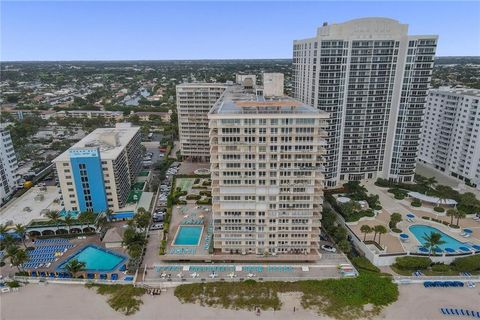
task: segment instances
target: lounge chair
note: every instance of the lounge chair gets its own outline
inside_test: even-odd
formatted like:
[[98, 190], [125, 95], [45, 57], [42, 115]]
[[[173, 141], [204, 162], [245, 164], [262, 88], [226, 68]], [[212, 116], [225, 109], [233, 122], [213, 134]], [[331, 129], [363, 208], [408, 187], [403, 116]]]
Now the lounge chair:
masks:
[[118, 280], [118, 274], [114, 273], [112, 274], [111, 275], [111, 280]]

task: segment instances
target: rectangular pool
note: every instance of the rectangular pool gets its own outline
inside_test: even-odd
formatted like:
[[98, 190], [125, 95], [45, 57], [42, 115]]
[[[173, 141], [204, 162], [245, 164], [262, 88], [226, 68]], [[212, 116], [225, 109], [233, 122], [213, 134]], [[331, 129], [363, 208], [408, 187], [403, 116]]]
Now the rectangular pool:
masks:
[[173, 245], [182, 245], [195, 246], [199, 244], [201, 237], [201, 235], [203, 230], [203, 226], [180, 226], [178, 229], [176, 236], [174, 240]]
[[85, 271], [102, 271], [107, 272], [112, 271], [119, 267], [121, 263], [127, 259], [119, 254], [118, 254], [93, 245], [88, 245], [70, 257], [64, 262], [59, 266], [59, 269], [64, 270], [66, 265], [69, 261], [73, 259], [77, 259], [78, 261], [85, 262]]

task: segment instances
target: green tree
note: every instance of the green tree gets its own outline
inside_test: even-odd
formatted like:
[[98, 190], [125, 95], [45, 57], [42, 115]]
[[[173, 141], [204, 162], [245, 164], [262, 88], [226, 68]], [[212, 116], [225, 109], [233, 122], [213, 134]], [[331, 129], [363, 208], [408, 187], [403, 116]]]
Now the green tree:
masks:
[[18, 271], [21, 271], [21, 267], [24, 263], [28, 261], [29, 259], [27, 252], [25, 249], [20, 249], [14, 246], [12, 246], [7, 249], [7, 256], [9, 257], [10, 261], [10, 262], [13, 266], [17, 267]]
[[448, 209], [446, 213], [447, 216], [452, 218], [451, 219], [450, 223], [452, 226], [453, 222], [454, 216], [455, 218], [457, 214], [457, 210], [455, 209]]
[[425, 247], [429, 249], [429, 253], [430, 255], [441, 245], [445, 243], [447, 243], [441, 239], [442, 235], [439, 233], [435, 232], [431, 232], [429, 235], [425, 233], [426, 234], [422, 237], [425, 241], [424, 246]]
[[347, 231], [342, 227], [337, 227], [333, 235], [333, 237], [336, 243], [339, 243], [341, 240], [346, 239], [347, 235]]
[[134, 220], [138, 228], [145, 230], [147, 229], [150, 223], [151, 218], [151, 214], [148, 211], [142, 210], [143, 211], [139, 210], [144, 208], [140, 208], [137, 213], [134, 217]]
[[435, 177], [429, 177], [431, 178], [427, 178], [424, 180], [424, 184], [427, 189], [426, 195], [427, 193], [428, 195], [428, 190], [434, 189], [433, 188], [437, 183], [437, 181]]
[[390, 217], [390, 221], [389, 225], [391, 229], [396, 228], [396, 226], [398, 223], [402, 221], [402, 215], [400, 213], [394, 212]]
[[370, 233], [372, 233], [372, 228], [368, 225], [362, 225], [360, 229], [361, 232], [364, 233], [364, 239], [363, 241], [367, 240], [366, 239], [366, 235]]
[[339, 246], [340, 250], [346, 254], [348, 254], [350, 253], [352, 248], [350, 242], [346, 239], [342, 239], [338, 244], [338, 248]]
[[458, 209], [463, 211], [468, 214], [473, 214], [477, 212], [480, 212], [480, 200], [478, 200], [474, 194], [470, 192], [465, 193], [460, 195], [459, 200]]
[[456, 216], [456, 225], [459, 226], [459, 220], [464, 218], [466, 217], [466, 213], [460, 210], [457, 210], [456, 213], [455, 218]]
[[45, 215], [54, 223], [58, 232], [59, 226], [59, 222], [61, 217], [59, 213], [59, 212], [52, 210]]
[[26, 228], [25, 226], [21, 224], [17, 224], [16, 226], [15, 224], [15, 229], [17, 234], [21, 237], [22, 242], [25, 248], [26, 248], [25, 235], [26, 237]]
[[385, 226], [381, 225], [377, 225], [374, 227], [374, 231], [379, 234], [378, 244], [380, 245], [381, 241], [381, 236], [382, 234], [386, 234], [388, 230], [387, 229]]
[[65, 265], [65, 269], [72, 274], [74, 278], [76, 278], [78, 273], [84, 271], [85, 271], [86, 265], [86, 263], [75, 258], [71, 260]]
[[71, 226], [75, 223], [75, 219], [69, 214], [68, 215], [64, 217], [64, 221], [67, 227], [68, 231], [69, 234], [71, 230]]

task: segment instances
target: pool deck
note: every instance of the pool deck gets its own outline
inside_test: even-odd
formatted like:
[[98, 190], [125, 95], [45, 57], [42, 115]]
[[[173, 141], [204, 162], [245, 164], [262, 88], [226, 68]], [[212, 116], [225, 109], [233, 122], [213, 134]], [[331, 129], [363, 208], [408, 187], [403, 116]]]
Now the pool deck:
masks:
[[[394, 199], [392, 195], [387, 192], [388, 188], [382, 188], [374, 185], [373, 181], [365, 183], [369, 193], [378, 194], [383, 208], [377, 216], [372, 218], [366, 218], [356, 223], [348, 223], [349, 228], [363, 241], [365, 235], [360, 231], [361, 225], [368, 225], [372, 227], [376, 225], [384, 225], [389, 231], [388, 224], [392, 213], [397, 212], [401, 214], [403, 219], [397, 226], [404, 233], [409, 234], [409, 240], [406, 242], [401, 241], [398, 233], [389, 232], [381, 236], [381, 244], [387, 254], [415, 252], [420, 244], [412, 233], [407, 229], [412, 225], [426, 225], [436, 228], [455, 239], [461, 242], [467, 243], [480, 244], [480, 223], [470, 218], [460, 219], [460, 229], [452, 229], [442, 224], [429, 220], [422, 219], [422, 217], [426, 217], [438, 219], [446, 222], [450, 222], [451, 218], [441, 214], [434, 212], [433, 207], [425, 205], [419, 208], [415, 208], [410, 205], [411, 199], [398, 200]], [[473, 232], [471, 237], [465, 238], [459, 235], [464, 228], [470, 228]], [[412, 212], [416, 217], [413, 222], [408, 221], [406, 215]], [[373, 240], [373, 233], [367, 235], [366, 240]]]

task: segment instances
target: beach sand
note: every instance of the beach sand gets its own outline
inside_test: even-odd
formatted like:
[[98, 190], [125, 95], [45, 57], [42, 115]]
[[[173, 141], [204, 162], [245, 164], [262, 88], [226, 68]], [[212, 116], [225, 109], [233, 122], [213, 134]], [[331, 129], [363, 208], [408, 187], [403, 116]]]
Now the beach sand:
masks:
[[[111, 309], [106, 302], [107, 297], [96, 294], [93, 289], [87, 289], [80, 285], [58, 285], [50, 284], [43, 286], [31, 284], [15, 292], [0, 295], [0, 319], [5, 320], [62, 320], [66, 319], [73, 320], [121, 319], [144, 320], [156, 319], [175, 320], [210, 320], [214, 319], [227, 320], [270, 319], [280, 320], [303, 319], [330, 319], [327, 317], [316, 315], [313, 311], [301, 309], [299, 300], [300, 295], [295, 293], [281, 294], [280, 297], [283, 303], [283, 309], [279, 311], [263, 311], [259, 317], [250, 311], [220, 309], [191, 304], [182, 304], [175, 298], [171, 289], [159, 296], [150, 296], [146, 294], [143, 298], [144, 304], [140, 306], [140, 311], [131, 316], [125, 316]], [[480, 288], [471, 289], [463, 288], [448, 288], [426, 289], [419, 285], [405, 285], [400, 287], [400, 300], [386, 309], [377, 319], [409, 320], [432, 319], [448, 319], [440, 313], [439, 308], [444, 307], [466, 308], [480, 311]], [[297, 312], [292, 312], [294, 306]]]

